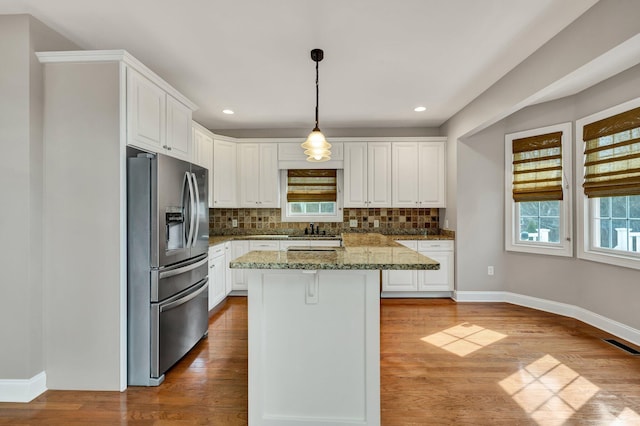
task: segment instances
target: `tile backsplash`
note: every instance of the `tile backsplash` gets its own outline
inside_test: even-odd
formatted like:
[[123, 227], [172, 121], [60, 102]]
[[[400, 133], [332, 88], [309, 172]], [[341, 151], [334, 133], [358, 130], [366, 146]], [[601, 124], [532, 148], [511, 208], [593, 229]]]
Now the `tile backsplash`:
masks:
[[[397, 233], [426, 233], [435, 234], [439, 232], [439, 210], [435, 208], [345, 208], [343, 222], [315, 222], [320, 228], [328, 233], [353, 232], [379, 232], [384, 234]], [[214, 235], [219, 234], [256, 233], [303, 233], [309, 222], [281, 222], [281, 210], [276, 208], [265, 209], [241, 208], [239, 209], [209, 209], [210, 234]], [[358, 220], [358, 228], [349, 227], [349, 220]], [[379, 220], [379, 227], [375, 229], [374, 224], [375, 220]], [[232, 226], [234, 218], [238, 223], [237, 227]]]

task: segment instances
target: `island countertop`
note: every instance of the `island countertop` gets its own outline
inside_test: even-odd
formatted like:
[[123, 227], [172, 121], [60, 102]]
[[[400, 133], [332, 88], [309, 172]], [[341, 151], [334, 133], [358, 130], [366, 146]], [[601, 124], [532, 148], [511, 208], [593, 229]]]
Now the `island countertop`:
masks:
[[291, 249], [287, 251], [252, 251], [230, 262], [230, 267], [236, 269], [292, 269], [315, 270], [434, 270], [440, 269], [440, 264], [436, 261], [413, 250], [407, 248], [397, 243], [390, 238], [381, 234], [342, 233], [343, 247], [327, 248]]

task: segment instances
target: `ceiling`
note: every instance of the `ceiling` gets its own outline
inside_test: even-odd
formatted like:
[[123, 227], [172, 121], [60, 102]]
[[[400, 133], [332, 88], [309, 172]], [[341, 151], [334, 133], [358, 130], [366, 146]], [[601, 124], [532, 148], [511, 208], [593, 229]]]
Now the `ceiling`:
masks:
[[[470, 102], [593, 5], [597, 0], [284, 0], [120, 0], [98, 1], [76, 0], [3, 0], [0, 4], [0, 14], [28, 13], [85, 49], [126, 49], [199, 106], [194, 118], [209, 129], [289, 129], [313, 127], [315, 100], [315, 64], [310, 58], [310, 49], [321, 48], [326, 53], [320, 65], [320, 128], [414, 128], [437, 127]], [[416, 106], [426, 106], [425, 112], [413, 112]], [[221, 113], [226, 108], [236, 111], [232, 116]]]

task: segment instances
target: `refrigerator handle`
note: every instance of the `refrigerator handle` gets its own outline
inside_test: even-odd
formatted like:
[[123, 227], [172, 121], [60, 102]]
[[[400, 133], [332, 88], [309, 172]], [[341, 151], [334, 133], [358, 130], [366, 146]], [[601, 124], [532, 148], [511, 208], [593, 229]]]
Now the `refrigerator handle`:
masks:
[[195, 217], [195, 231], [193, 237], [192, 243], [192, 247], [196, 247], [195, 246], [198, 240], [198, 236], [200, 220], [200, 210], [199, 212], [200, 204], [200, 199], [198, 187], [198, 182], [195, 173], [191, 173], [192, 179], [194, 184], [195, 196], [195, 207], [194, 211], [196, 212]]
[[194, 230], [194, 223], [196, 211], [194, 207], [194, 194], [193, 183], [191, 177], [191, 172], [185, 172], [189, 190], [189, 206], [190, 210], [189, 227], [189, 231], [186, 244], [186, 247], [191, 247], [193, 238]]

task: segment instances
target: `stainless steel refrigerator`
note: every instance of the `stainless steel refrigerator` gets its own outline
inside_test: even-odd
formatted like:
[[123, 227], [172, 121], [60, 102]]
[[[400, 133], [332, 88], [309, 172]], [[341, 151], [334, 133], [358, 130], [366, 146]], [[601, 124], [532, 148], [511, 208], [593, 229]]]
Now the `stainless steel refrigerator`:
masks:
[[128, 385], [157, 386], [164, 380], [164, 373], [181, 358], [202, 338], [208, 334], [208, 188], [207, 169], [161, 154], [151, 154], [129, 149], [127, 161], [128, 245]]

